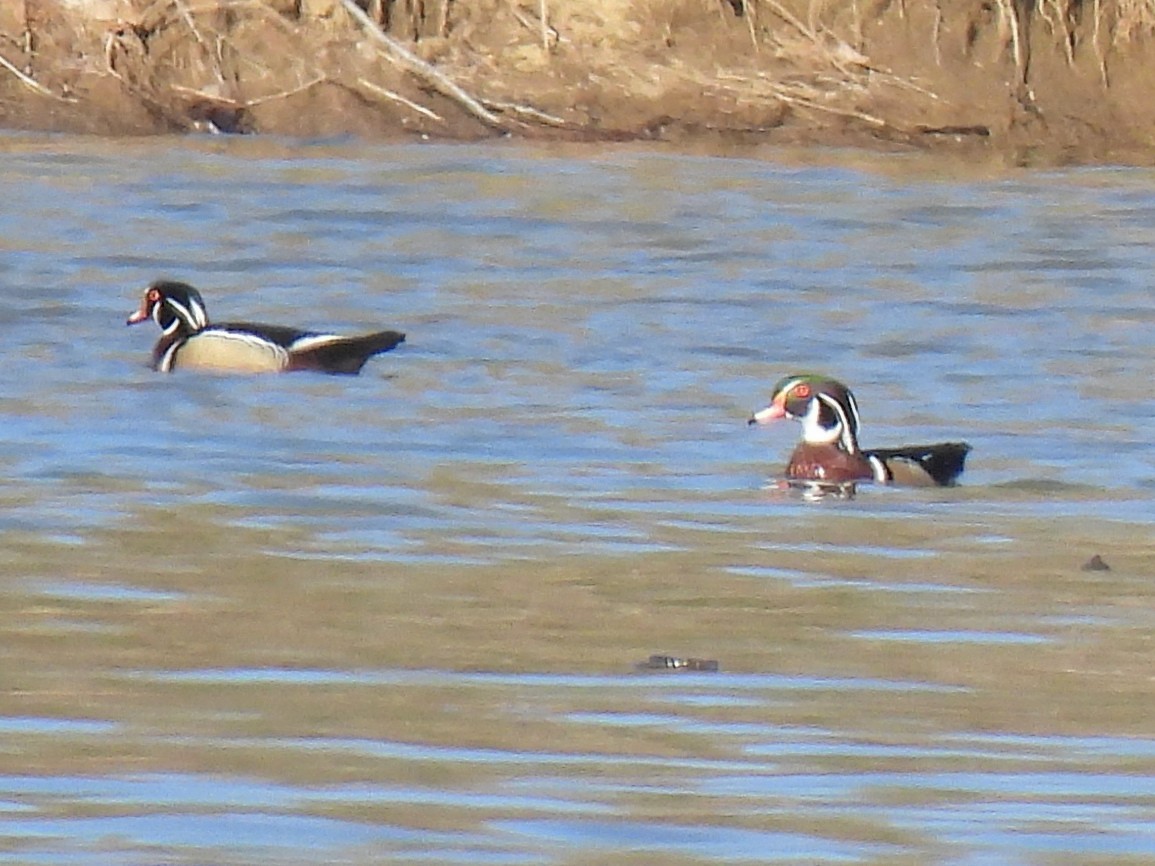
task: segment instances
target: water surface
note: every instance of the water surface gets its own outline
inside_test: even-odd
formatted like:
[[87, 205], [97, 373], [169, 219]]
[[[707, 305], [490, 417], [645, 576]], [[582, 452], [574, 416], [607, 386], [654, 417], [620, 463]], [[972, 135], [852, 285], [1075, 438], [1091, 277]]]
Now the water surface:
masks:
[[[0, 707], [0, 862], [116, 863], [1139, 863], [1155, 846], [1155, 691], [1150, 673], [1155, 462], [1150, 445], [1154, 180], [1140, 169], [942, 177], [913, 158], [704, 158], [616, 149], [556, 153], [511, 146], [395, 146], [246, 139], [116, 141], [11, 135], [0, 139], [0, 315], [9, 361], [0, 369], [3, 679]], [[863, 489], [852, 499], [807, 502], [772, 488], [798, 430], [744, 426], [778, 377], [804, 369], [830, 372], [856, 388], [868, 446], [964, 437], [975, 447], [962, 487], [946, 490]], [[155, 329], [122, 325], [147, 282], [162, 275], [198, 284], [213, 316], [351, 331], [396, 326], [410, 339], [356, 378], [160, 376], [146, 367]], [[718, 674], [637, 669], [653, 653], [719, 661]], [[1097, 553], [1111, 570], [1081, 569]]]

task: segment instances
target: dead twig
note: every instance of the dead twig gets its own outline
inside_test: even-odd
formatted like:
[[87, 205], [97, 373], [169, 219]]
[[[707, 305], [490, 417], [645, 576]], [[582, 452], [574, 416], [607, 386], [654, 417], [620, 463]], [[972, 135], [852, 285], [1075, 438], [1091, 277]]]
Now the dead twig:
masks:
[[[521, 25], [532, 32], [541, 29], [543, 23], [539, 20], [536, 25], [531, 16], [526, 14], [514, 3], [510, 8], [511, 13]], [[545, 30], [548, 37], [545, 43], [547, 50], [553, 46], [563, 42], [569, 42], [569, 40], [562, 37], [559, 31], [551, 25], [545, 25]]]
[[1012, 54], [1018, 78], [1017, 83], [1021, 86], [1026, 86], [1026, 71], [1023, 42], [1020, 26], [1020, 22], [1016, 7], [1010, 0], [997, 0], [997, 4], [1001, 17], [1010, 31]]
[[805, 25], [784, 6], [776, 0], [760, 0], [764, 3], [776, 14], [797, 30], [801, 34], [812, 42], [817, 45], [821, 43], [820, 36]]
[[22, 71], [0, 54], [0, 65], [11, 73], [23, 84], [27, 87], [40, 94], [53, 99], [64, 102], [75, 102], [78, 100], [58, 95], [42, 85], [33, 78]]
[[326, 75], [320, 73], [312, 79], [295, 87], [264, 96], [248, 100], [243, 103], [244, 107], [249, 108], [269, 102], [287, 98], [303, 92], [312, 88], [319, 84], [325, 83], [328, 79]]
[[485, 106], [496, 111], [507, 112], [528, 117], [540, 123], [561, 128], [571, 128], [575, 125], [562, 118], [552, 115], [530, 106], [506, 102], [487, 100], [483, 100]]
[[349, 15], [376, 41], [384, 48], [387, 55], [397, 65], [415, 75], [439, 93], [457, 102], [470, 114], [489, 127], [503, 132], [508, 131], [501, 119], [490, 112], [477, 100], [443, 73], [421, 59], [383, 32], [353, 0], [339, 0]]
[[376, 94], [397, 102], [426, 117], [435, 121], [444, 123], [444, 119], [433, 111], [397, 93], [370, 82], [363, 78], [359, 78], [357, 83], [366, 89]]
[[221, 44], [218, 37], [215, 51], [211, 48], [196, 25], [192, 12], [184, 0], [172, 0], [174, 6], [200, 46], [210, 60], [216, 78], [219, 84], [223, 86], [227, 83], [222, 67], [221, 59]]
[[1101, 0], [1094, 0], [1093, 8], [1094, 16], [1094, 23], [1092, 41], [1099, 69], [1100, 77], [1104, 88], [1108, 88], [1110, 84], [1105, 56], [1100, 39], [1102, 16]]
[[755, 20], [756, 14], [754, 5], [752, 2], [748, 4], [743, 1], [741, 8], [744, 9], [747, 29], [755, 55], [761, 52], [755, 29], [756, 25]]
[[211, 102], [227, 104], [233, 107], [246, 109], [266, 103], [287, 98], [305, 91], [328, 80], [326, 75], [319, 75], [296, 87], [248, 100], [237, 100], [224, 97], [198, 89], [174, 84], [170, 86], [171, 90], [199, 97]]
[[196, 24], [191, 11], [187, 4], [182, 0], [172, 0], [172, 3], [175, 7], [178, 13], [184, 21], [196, 40], [207, 53], [209, 51], [207, 43]]
[[902, 131], [897, 127], [881, 118], [858, 110], [825, 105], [795, 94], [791, 94], [785, 89], [774, 83], [768, 83], [769, 90], [781, 101], [796, 106], [847, 118], [857, 119], [877, 128], [882, 129], [890, 128]]
[[539, 0], [540, 37], [541, 37], [543, 51], [548, 54], [550, 50], [549, 37], [550, 27], [548, 21], [549, 12], [548, 9], [548, 0]]
[[140, 100], [151, 111], [166, 122], [186, 129], [188, 125], [185, 120], [176, 116], [171, 110], [119, 71], [115, 61], [117, 47], [124, 48], [124, 38], [131, 29], [126, 26], [112, 29], [105, 36], [105, 58], [107, 72], [115, 79], [130, 93]]

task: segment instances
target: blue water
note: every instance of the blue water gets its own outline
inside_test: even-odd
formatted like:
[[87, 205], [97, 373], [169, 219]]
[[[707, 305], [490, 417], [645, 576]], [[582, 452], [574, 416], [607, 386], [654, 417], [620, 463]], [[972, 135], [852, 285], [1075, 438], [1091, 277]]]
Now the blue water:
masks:
[[[1147, 733], [1155, 704], [1146, 660], [1155, 599], [1149, 587], [1155, 453], [1150, 449], [1155, 185], [1148, 171], [1107, 169], [941, 177], [907, 156], [849, 169], [831, 155], [773, 160], [689, 157], [604, 147], [579, 156], [508, 146], [377, 145], [249, 139], [102, 140], [12, 135], [0, 137], [0, 318], [9, 360], [0, 370], [3, 567], [0, 578], [6, 685], [0, 704], [0, 863], [574, 862], [1039, 863], [1141, 862], [1155, 847], [1155, 756]], [[961, 487], [945, 490], [862, 489], [854, 499], [808, 502], [773, 489], [798, 430], [745, 427], [784, 373], [828, 371], [856, 389], [868, 445], [963, 438], [975, 446]], [[196, 283], [214, 316], [343, 331], [401, 328], [409, 340], [353, 378], [160, 376], [147, 367], [155, 326], [124, 327], [147, 282], [163, 275]], [[634, 666], [654, 652], [717, 659], [720, 673], [638, 672]], [[1113, 565], [1108, 573], [1079, 569], [1096, 552]]]

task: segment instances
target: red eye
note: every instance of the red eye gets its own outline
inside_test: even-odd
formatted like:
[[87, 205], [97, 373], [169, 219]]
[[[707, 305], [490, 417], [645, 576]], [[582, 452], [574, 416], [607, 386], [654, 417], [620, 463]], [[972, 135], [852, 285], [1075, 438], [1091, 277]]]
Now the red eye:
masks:
[[811, 387], [807, 384], [803, 383], [796, 386], [793, 390], [792, 397], [799, 399], [807, 399], [811, 394]]

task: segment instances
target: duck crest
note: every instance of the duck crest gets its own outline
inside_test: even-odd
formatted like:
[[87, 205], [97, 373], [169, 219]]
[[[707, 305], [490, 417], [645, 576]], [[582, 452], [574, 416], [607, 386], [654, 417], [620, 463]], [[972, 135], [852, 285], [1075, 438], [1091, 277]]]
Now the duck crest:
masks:
[[[163, 332], [167, 333], [183, 325], [190, 334], [203, 330], [210, 325], [203, 301], [198, 292], [190, 287], [185, 287], [189, 291], [182, 297], [165, 293], [163, 303], [154, 308], [154, 317], [161, 326]], [[161, 318], [166, 315], [171, 321], [167, 328], [161, 322]]]

